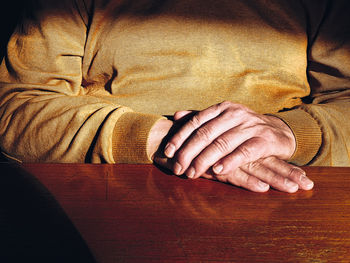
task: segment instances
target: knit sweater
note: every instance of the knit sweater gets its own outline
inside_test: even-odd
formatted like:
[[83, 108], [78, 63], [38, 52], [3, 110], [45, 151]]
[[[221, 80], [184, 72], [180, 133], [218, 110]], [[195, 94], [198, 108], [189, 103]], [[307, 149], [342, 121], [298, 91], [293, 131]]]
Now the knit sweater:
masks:
[[289, 161], [295, 164], [350, 166], [350, 42], [349, 1], [313, 0], [142, 0], [31, 0], [8, 44], [7, 53], [0, 66], [0, 146], [4, 154], [13, 159], [26, 162], [70, 162], [147, 163], [151, 162], [146, 149], [149, 131], [158, 120], [179, 110], [201, 110], [211, 105], [227, 100], [243, 104], [262, 114], [272, 114], [282, 119], [292, 130], [296, 139], [296, 151]]

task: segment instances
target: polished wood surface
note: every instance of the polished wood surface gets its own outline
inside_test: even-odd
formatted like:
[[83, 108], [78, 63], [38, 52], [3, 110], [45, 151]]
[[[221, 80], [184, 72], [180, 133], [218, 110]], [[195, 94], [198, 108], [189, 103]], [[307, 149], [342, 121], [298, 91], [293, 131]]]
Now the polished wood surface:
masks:
[[271, 190], [266, 193], [254, 193], [229, 185], [204, 179], [190, 180], [166, 174], [152, 165], [101, 165], [73, 164], [25, 164], [20, 167], [43, 184], [58, 202], [81, 235], [97, 262], [200, 262], [205, 261], [248, 262], [350, 262], [350, 168], [335, 168], [305, 167], [309, 177], [315, 181], [315, 188], [311, 191], [299, 191], [293, 195]]

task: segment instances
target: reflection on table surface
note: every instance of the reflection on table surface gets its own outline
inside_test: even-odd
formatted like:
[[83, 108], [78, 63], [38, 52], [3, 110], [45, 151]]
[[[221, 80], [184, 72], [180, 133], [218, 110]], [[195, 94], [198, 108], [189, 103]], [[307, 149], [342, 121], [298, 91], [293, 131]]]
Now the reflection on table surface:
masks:
[[[184, 179], [164, 173], [152, 165], [98, 165], [76, 164], [25, 164], [18, 168], [14, 168], [6, 164], [1, 164], [1, 171], [8, 170], [3, 177], [8, 183], [2, 185], [5, 191], [2, 206], [7, 207], [2, 214], [6, 217], [14, 206], [19, 206], [21, 211], [16, 210], [15, 217], [27, 215], [39, 217], [41, 221], [29, 221], [25, 228], [33, 224], [37, 231], [54, 242], [69, 240], [69, 244], [63, 242], [69, 249], [80, 252], [76, 256], [85, 257], [84, 261], [74, 262], [91, 262], [93, 257], [99, 262], [185, 262], [212, 261], [257, 262], [350, 262], [350, 206], [350, 168], [335, 168], [305, 167], [309, 177], [315, 181], [315, 188], [311, 191], [300, 191], [294, 194], [288, 194], [272, 190], [264, 194], [251, 192], [229, 185], [204, 179], [192, 180]], [[14, 227], [8, 233], [16, 232], [20, 227], [20, 223], [15, 222]], [[32, 194], [23, 196], [23, 184]], [[1, 225], [5, 226], [9, 222], [2, 220]], [[64, 225], [65, 229], [59, 229], [58, 226]], [[16, 196], [22, 196], [19, 200]]]

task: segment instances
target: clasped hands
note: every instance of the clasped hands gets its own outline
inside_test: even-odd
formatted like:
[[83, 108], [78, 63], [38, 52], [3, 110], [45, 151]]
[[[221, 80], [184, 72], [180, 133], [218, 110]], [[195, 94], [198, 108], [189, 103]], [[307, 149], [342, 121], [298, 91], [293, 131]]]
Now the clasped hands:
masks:
[[[265, 192], [271, 187], [283, 191], [291, 193], [295, 192], [299, 189], [309, 190], [313, 188], [313, 182], [307, 177], [302, 169], [286, 162], [294, 153], [296, 145], [293, 133], [285, 123], [277, 117], [259, 114], [240, 104], [225, 101], [198, 112], [194, 111], [179, 111], [174, 114], [174, 122], [167, 120], [160, 121], [152, 128], [148, 143], [148, 150], [154, 162], [173, 171], [177, 175], [185, 174], [189, 178], [195, 179], [201, 177], [217, 180], [245, 188], [257, 192]], [[163, 139], [164, 145], [160, 143]]]

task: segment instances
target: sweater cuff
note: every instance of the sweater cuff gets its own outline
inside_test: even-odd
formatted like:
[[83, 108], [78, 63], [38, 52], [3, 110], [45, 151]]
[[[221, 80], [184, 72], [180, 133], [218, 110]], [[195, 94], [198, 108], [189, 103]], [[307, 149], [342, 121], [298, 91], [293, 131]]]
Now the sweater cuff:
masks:
[[150, 130], [157, 121], [164, 118], [158, 115], [147, 114], [132, 112], [127, 112], [122, 115], [118, 120], [115, 126], [113, 133], [112, 144], [113, 157], [115, 163], [152, 163], [151, 157], [147, 155], [147, 142]]
[[271, 114], [281, 119], [290, 127], [294, 134], [296, 141], [296, 149], [292, 157], [288, 161], [295, 164], [300, 166], [308, 164], [316, 155], [321, 145], [322, 141], [322, 135], [320, 127], [317, 122], [310, 114], [303, 110], [299, 109], [293, 109], [293, 110]]

